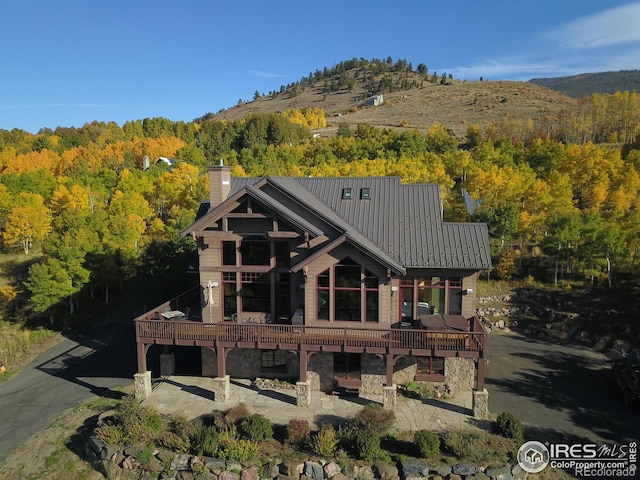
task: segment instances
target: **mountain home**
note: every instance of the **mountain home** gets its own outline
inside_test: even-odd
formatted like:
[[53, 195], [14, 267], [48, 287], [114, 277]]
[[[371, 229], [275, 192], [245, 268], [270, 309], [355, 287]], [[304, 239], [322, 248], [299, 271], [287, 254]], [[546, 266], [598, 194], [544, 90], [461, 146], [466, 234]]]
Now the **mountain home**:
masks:
[[200, 347], [201, 374], [210, 378], [215, 401], [229, 398], [229, 378], [276, 377], [295, 381], [299, 405], [309, 405], [311, 390], [331, 391], [341, 388], [382, 395], [385, 407], [394, 408], [397, 385], [416, 380], [484, 393], [485, 332], [474, 316], [476, 282], [479, 272], [491, 266], [486, 224], [443, 221], [439, 187], [434, 184], [403, 184], [395, 177], [333, 178], [230, 178], [230, 168], [222, 165], [209, 168], [210, 198], [201, 208], [196, 221], [182, 234], [191, 236], [198, 245], [200, 286], [135, 319], [138, 354], [137, 390], [139, 398], [149, 394], [150, 376], [146, 363], [150, 345], [166, 345], [160, 364], [161, 374], [171, 374], [175, 368], [174, 349], [184, 346]]

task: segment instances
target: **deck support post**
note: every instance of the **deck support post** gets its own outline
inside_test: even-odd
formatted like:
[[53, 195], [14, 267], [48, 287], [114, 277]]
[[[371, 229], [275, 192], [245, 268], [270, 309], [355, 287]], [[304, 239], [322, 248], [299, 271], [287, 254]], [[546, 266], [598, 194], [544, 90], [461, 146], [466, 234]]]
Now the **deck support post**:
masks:
[[219, 346], [216, 347], [217, 367], [217, 378], [224, 378], [226, 375], [226, 356], [227, 352], [225, 347]]
[[386, 353], [386, 387], [390, 387], [394, 385], [393, 378], [393, 371], [395, 362], [394, 355], [390, 353]]
[[311, 387], [309, 382], [305, 381], [300, 381], [296, 383], [296, 390], [297, 406], [306, 407], [311, 407]]
[[481, 391], [475, 390], [472, 393], [472, 413], [474, 418], [479, 419], [489, 419], [490, 417], [488, 403], [488, 392], [485, 388]]
[[213, 378], [212, 386], [213, 396], [213, 400], [216, 402], [225, 402], [229, 401], [231, 396], [230, 389], [230, 375], [223, 375], [225, 376]]
[[395, 384], [390, 386], [383, 386], [383, 409], [388, 410], [395, 410], [396, 406], [397, 392], [397, 388]]
[[147, 345], [141, 342], [137, 342], [136, 345], [137, 361], [138, 373], [145, 373], [147, 370], [146, 354], [148, 349]]
[[138, 373], [134, 374], [134, 384], [135, 398], [137, 401], [141, 401], [147, 398], [151, 395], [152, 391], [151, 375], [151, 371], [146, 371], [142, 373]]

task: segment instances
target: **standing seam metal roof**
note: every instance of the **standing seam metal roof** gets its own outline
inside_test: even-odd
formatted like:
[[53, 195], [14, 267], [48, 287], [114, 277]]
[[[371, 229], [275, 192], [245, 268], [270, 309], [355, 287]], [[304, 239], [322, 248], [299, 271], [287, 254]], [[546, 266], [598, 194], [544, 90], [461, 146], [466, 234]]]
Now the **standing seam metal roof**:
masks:
[[[443, 222], [438, 184], [401, 184], [399, 177], [370, 177], [308, 178], [267, 177], [267, 181], [304, 204], [346, 233], [354, 241], [378, 257], [391, 259], [406, 268], [444, 268], [478, 270], [490, 268], [491, 264], [487, 227], [484, 223], [463, 222], [457, 223]], [[250, 178], [233, 178], [231, 188], [232, 194], [262, 179]], [[352, 199], [342, 199], [343, 188], [351, 188]], [[370, 199], [360, 199], [362, 188], [370, 188]]]

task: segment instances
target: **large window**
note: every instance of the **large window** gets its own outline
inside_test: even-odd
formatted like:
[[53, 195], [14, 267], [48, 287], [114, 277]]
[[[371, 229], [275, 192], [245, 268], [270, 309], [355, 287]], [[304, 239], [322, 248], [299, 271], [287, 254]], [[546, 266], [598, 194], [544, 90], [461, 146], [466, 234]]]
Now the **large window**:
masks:
[[378, 277], [349, 258], [345, 258], [334, 266], [320, 273], [317, 277], [317, 320], [356, 322], [378, 322]]
[[[231, 271], [223, 271], [224, 320], [231, 320], [233, 314], [241, 312], [265, 312], [274, 315], [275, 321], [284, 321], [290, 318], [291, 311], [290, 276], [289, 272], [290, 262], [290, 243], [285, 240], [273, 240], [256, 236], [244, 238], [240, 241], [230, 240], [221, 241], [221, 265], [224, 270], [235, 270]], [[254, 267], [247, 271], [238, 272], [244, 266]]]
[[236, 281], [237, 276], [235, 272], [225, 272], [223, 275], [223, 292], [224, 297], [223, 304], [223, 316], [225, 321], [231, 321], [233, 314], [237, 313], [237, 279]]
[[405, 277], [400, 280], [401, 293], [400, 297], [402, 321], [409, 322], [425, 314], [442, 314], [459, 315], [462, 311], [462, 280], [458, 277]]
[[242, 265], [260, 265], [269, 266], [271, 262], [270, 242], [268, 239], [254, 238], [247, 238], [242, 240], [240, 247], [241, 258], [242, 260]]

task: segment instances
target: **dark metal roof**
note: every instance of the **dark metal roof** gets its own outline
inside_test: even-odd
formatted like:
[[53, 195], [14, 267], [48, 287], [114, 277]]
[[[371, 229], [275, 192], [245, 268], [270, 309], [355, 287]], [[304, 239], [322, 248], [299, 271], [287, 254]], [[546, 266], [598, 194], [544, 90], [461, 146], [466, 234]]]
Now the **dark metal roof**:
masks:
[[[401, 184], [399, 177], [365, 177], [315, 178], [266, 177], [268, 183], [297, 201], [347, 235], [350, 240], [397, 271], [397, 267], [412, 268], [462, 269], [479, 270], [491, 267], [487, 224], [469, 222], [459, 223], [443, 222], [438, 184]], [[252, 178], [233, 178], [231, 184], [231, 195], [264, 179]], [[343, 199], [344, 188], [351, 188], [351, 199]], [[369, 198], [361, 199], [361, 191], [369, 188]]]

